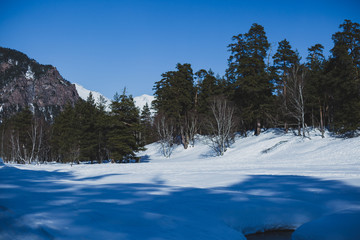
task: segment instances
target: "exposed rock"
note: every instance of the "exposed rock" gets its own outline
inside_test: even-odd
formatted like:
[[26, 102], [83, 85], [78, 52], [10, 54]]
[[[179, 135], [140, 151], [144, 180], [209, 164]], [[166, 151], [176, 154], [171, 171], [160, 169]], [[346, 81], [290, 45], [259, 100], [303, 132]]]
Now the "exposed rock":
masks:
[[64, 79], [60, 74], [56, 68], [50, 65], [42, 65], [18, 51], [0, 47], [0, 120], [9, 116], [27, 107], [37, 115], [43, 115], [46, 120], [50, 121], [68, 104], [74, 105], [78, 101], [79, 96], [76, 90], [75, 85]]

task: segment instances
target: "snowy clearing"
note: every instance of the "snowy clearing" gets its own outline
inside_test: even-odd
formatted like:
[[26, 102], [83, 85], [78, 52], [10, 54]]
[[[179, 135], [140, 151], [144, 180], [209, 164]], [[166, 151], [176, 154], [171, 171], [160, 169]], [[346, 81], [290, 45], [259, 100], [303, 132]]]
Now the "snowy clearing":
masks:
[[310, 139], [297, 137], [291, 133], [285, 134], [279, 130], [269, 130], [257, 137], [238, 138], [232, 148], [227, 151], [223, 157], [214, 157], [205, 139], [199, 138], [195, 147], [185, 150], [180, 146], [175, 149], [171, 159], [164, 159], [159, 153], [157, 144], [148, 145], [148, 150], [142, 153], [142, 163], [137, 164], [65, 165], [56, 164], [40, 165], [0, 165], [0, 239], [215, 239], [245, 239], [246, 234], [273, 229], [297, 229], [293, 234], [294, 240], [315, 239], [360, 239], [360, 138], [346, 139], [335, 138], [328, 135], [323, 140], [318, 132], [312, 130]]

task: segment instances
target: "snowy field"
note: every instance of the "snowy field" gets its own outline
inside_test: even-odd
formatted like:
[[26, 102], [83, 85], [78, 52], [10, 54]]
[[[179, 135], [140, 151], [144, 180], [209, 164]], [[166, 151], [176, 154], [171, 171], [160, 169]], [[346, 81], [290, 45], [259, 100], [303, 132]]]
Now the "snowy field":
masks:
[[277, 130], [269, 130], [256, 137], [238, 138], [233, 146], [221, 157], [214, 157], [205, 139], [198, 139], [195, 147], [185, 150], [180, 146], [175, 149], [171, 159], [165, 159], [158, 152], [158, 144], [148, 145], [148, 150], [142, 153], [142, 163], [137, 164], [65, 165], [56, 164], [40, 165], [0, 165], [0, 239], [150, 239], [202, 239], [210, 240], [215, 239], [238, 240], [245, 239], [246, 234], [273, 229], [297, 229], [293, 234], [293, 240], [320, 239], [360, 239], [360, 138], [346, 139], [335, 138], [328, 135], [323, 140], [316, 131], [311, 132], [311, 139], [296, 137], [292, 133], [284, 134]]

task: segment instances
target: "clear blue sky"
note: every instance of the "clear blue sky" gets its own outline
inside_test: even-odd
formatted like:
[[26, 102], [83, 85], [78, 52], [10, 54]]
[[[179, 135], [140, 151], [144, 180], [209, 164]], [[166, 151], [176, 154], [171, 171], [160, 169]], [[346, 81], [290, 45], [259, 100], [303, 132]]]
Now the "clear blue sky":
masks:
[[0, 0], [0, 46], [19, 50], [43, 64], [51, 64], [57, 67], [63, 77], [72, 82], [78, 83], [91, 90], [99, 91], [111, 99], [116, 91], [121, 92], [125, 86], [134, 97], [142, 94], [153, 94], [152, 88], [155, 81], [161, 80], [161, 74], [174, 68], [177, 63], [191, 63], [195, 72], [202, 68], [211, 69], [216, 73], [223, 75], [227, 66], [228, 51], [227, 47], [231, 42], [231, 37], [248, 31], [253, 22], [263, 25], [274, 52], [276, 51], [277, 43], [285, 38], [289, 41], [293, 48], [297, 49], [304, 60], [307, 54], [307, 48], [317, 43], [324, 44], [326, 56], [332, 46], [331, 35], [336, 32], [345, 18], [360, 23], [360, 1], [343, 0], [339, 1], [277, 1], [193, 0], [179, 1], [151, 0], [147, 1], [137, 0], [108, 0], [98, 1], [86, 0], [82, 1], [70, 0]]

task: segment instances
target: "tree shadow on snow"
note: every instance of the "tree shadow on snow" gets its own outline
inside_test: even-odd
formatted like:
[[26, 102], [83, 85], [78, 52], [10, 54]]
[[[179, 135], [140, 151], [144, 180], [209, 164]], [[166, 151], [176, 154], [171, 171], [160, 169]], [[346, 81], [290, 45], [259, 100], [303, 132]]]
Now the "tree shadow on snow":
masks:
[[183, 188], [166, 185], [164, 181], [155, 180], [148, 183], [124, 183], [96, 184], [96, 181], [108, 175], [80, 179], [68, 172], [23, 170], [19, 168], [4, 166], [0, 171], [0, 239], [164, 239], [242, 239], [243, 234], [274, 228], [295, 228], [304, 223], [329, 213], [356, 206], [360, 208], [360, 188], [347, 185], [339, 181], [327, 181], [311, 177], [296, 176], [250, 175], [242, 182], [226, 187], [205, 189], [193, 188]]

